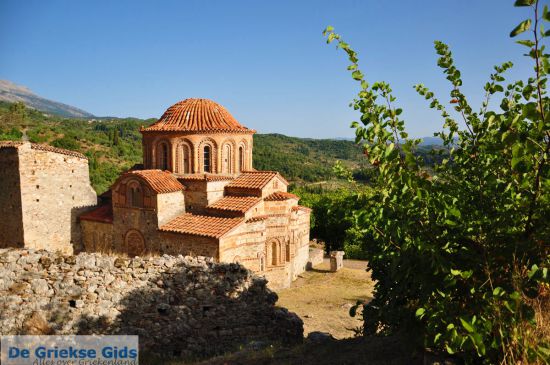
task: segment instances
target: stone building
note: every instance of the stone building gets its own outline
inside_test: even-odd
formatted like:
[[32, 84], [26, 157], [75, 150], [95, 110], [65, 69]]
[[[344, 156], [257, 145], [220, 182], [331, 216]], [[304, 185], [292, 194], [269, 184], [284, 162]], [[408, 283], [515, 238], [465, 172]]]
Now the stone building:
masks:
[[79, 153], [42, 145], [25, 142], [9, 142], [0, 142], [0, 248], [11, 247], [42, 249], [72, 253], [81, 243], [80, 230], [77, 223], [77, 217], [84, 211], [97, 204], [97, 196], [90, 184], [89, 177], [88, 162], [85, 156]]
[[268, 279], [272, 287], [285, 287], [305, 269], [308, 260], [310, 209], [298, 205], [299, 197], [287, 192], [288, 182], [276, 171], [255, 171], [252, 166], [253, 135], [255, 131], [241, 126], [222, 105], [206, 99], [187, 99], [170, 107], [155, 124], [141, 129], [143, 146], [143, 164], [121, 175], [113, 185], [103, 202], [95, 209], [80, 216], [85, 251], [126, 253], [131, 256], [147, 254], [178, 254], [213, 257], [217, 262], [237, 262]]

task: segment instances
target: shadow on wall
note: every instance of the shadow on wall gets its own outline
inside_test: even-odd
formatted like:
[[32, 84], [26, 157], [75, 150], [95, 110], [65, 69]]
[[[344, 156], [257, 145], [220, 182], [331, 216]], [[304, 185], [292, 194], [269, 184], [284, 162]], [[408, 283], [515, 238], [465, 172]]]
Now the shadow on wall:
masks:
[[98, 298], [100, 317], [83, 313], [76, 322], [77, 334], [116, 334], [139, 335], [140, 349], [168, 356], [207, 356], [227, 352], [252, 341], [274, 340], [292, 343], [301, 342], [303, 337], [303, 325], [299, 317], [281, 308], [277, 308], [273, 305], [278, 299], [277, 295], [266, 288], [266, 280], [258, 278], [251, 278], [248, 271], [238, 264], [219, 264], [212, 266], [178, 266], [153, 278], [142, 280], [143, 275], [130, 273], [134, 278], [137, 287], [118, 299], [116, 292], [110, 300]]
[[82, 241], [82, 229], [80, 223], [79, 216], [98, 207], [95, 205], [93, 206], [73, 207], [71, 210], [71, 229], [70, 240], [74, 253], [78, 253], [83, 251], [84, 249]]

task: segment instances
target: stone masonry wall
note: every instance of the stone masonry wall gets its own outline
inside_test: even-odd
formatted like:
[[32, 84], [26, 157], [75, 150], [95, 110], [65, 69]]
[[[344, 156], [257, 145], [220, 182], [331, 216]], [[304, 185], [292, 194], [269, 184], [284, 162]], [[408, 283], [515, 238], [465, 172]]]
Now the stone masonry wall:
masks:
[[149, 351], [171, 355], [210, 354], [226, 352], [250, 341], [274, 339], [291, 342], [301, 342], [303, 333], [303, 324], [298, 317], [284, 309], [276, 308], [277, 295], [266, 288], [265, 280], [254, 276], [238, 264], [214, 264], [212, 260], [201, 257], [169, 256], [127, 259], [99, 254], [82, 253], [76, 256], [66, 256], [42, 250], [14, 249], [0, 249], [0, 335], [25, 334], [139, 334], [140, 347]]
[[57, 250], [69, 253], [80, 249], [81, 240], [80, 231], [77, 219], [79, 215], [97, 204], [96, 194], [90, 184], [88, 162], [85, 158], [71, 156], [54, 152], [32, 149], [31, 144], [27, 143], [19, 147], [19, 161], [22, 208], [25, 247], [40, 249]]

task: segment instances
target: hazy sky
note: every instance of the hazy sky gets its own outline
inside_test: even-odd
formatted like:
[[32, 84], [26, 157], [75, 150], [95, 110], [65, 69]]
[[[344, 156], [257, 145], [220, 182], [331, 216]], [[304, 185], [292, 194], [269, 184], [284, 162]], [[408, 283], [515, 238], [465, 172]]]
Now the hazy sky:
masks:
[[332, 25], [359, 53], [362, 69], [370, 81], [384, 80], [391, 83], [408, 123], [408, 130], [412, 136], [427, 136], [440, 129], [441, 122], [411, 87], [420, 82], [438, 92], [442, 100], [448, 100], [448, 84], [437, 66], [433, 43], [436, 39], [449, 43], [465, 81], [464, 90], [477, 108], [483, 94], [482, 88], [495, 64], [510, 60], [516, 64], [510, 75], [513, 79], [524, 78], [531, 72], [531, 65], [522, 55], [523, 49], [507, 36], [514, 26], [529, 15], [526, 8], [513, 8], [513, 0], [297, 1], [221, 1], [55, 0], [0, 0], [0, 77], [28, 87], [39, 95], [78, 107], [100, 116], [159, 117], [168, 106], [187, 97], [209, 97], [225, 106], [241, 123], [260, 132], [274, 132], [303, 137], [349, 137], [354, 135], [348, 124], [358, 116], [347, 106], [358, 89], [345, 70], [347, 63], [344, 53], [325, 44], [321, 33], [325, 26]]

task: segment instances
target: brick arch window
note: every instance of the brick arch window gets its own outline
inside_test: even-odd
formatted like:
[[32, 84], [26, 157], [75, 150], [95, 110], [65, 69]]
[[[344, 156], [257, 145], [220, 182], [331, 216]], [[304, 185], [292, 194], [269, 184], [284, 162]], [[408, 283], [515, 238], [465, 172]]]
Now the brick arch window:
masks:
[[234, 170], [233, 161], [233, 149], [231, 145], [227, 143], [223, 146], [223, 154], [222, 159], [223, 157], [222, 166], [222, 173], [232, 174]]
[[280, 261], [280, 246], [279, 242], [275, 239], [272, 239], [269, 244], [271, 255], [271, 265], [274, 266], [278, 265]]
[[212, 147], [209, 145], [205, 145], [203, 149], [203, 168], [204, 172], [208, 172], [208, 173], [212, 172]]
[[240, 146], [239, 149], [239, 160], [238, 164], [239, 168], [239, 171], [244, 171], [245, 169], [245, 161], [244, 146]]
[[183, 142], [178, 145], [176, 152], [176, 173], [182, 173], [187, 174], [192, 172], [192, 162], [191, 147], [187, 142]]
[[145, 250], [145, 241], [140, 231], [132, 229], [126, 233], [125, 238], [125, 242], [126, 250], [127, 254], [131, 257], [138, 256], [143, 254]]
[[169, 146], [167, 142], [160, 142], [157, 146], [156, 153], [157, 151], [157, 168], [163, 170], [168, 170], [169, 168]]
[[134, 180], [135, 181], [131, 181], [127, 184], [126, 193], [126, 201], [128, 206], [142, 208], [143, 206], [143, 190], [140, 183]]

